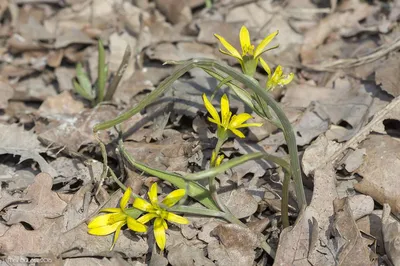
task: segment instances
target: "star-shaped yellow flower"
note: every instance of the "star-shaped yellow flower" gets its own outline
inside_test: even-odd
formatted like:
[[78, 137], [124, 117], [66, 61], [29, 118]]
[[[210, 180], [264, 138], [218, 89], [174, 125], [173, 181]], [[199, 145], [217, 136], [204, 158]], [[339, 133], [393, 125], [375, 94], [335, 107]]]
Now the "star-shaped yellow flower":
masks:
[[259, 61], [266, 63], [261, 57], [262, 54], [267, 51], [276, 47], [265, 50], [265, 48], [272, 40], [278, 33], [278, 30], [269, 35], [255, 48], [253, 44], [251, 44], [250, 35], [248, 29], [244, 26], [241, 27], [239, 38], [242, 50], [242, 54], [239, 53], [236, 48], [235, 48], [221, 36], [217, 34], [213, 34], [221, 43], [225, 47], [227, 51], [220, 49], [221, 53], [234, 57], [238, 60], [241, 66], [243, 71], [246, 75], [253, 76], [256, 70]]
[[268, 90], [272, 90], [276, 87], [279, 86], [283, 86], [288, 84], [292, 81], [294, 77], [294, 73], [290, 73], [287, 75], [283, 75], [282, 67], [279, 64], [272, 75], [271, 70], [267, 64], [261, 60], [261, 64], [264, 69], [268, 74], [268, 80], [266, 84], [267, 91]]
[[226, 139], [228, 131], [229, 130], [234, 134], [241, 138], [245, 138], [245, 135], [238, 129], [247, 127], [256, 126], [262, 126], [262, 123], [251, 123], [243, 124], [252, 117], [249, 113], [244, 113], [232, 116], [232, 112], [230, 111], [229, 102], [228, 98], [226, 94], [223, 95], [221, 99], [221, 118], [214, 106], [210, 102], [205, 94], [203, 94], [203, 98], [204, 104], [209, 113], [210, 113], [211, 117], [208, 117], [208, 120], [213, 123], [217, 124], [218, 128], [217, 133], [217, 137], [220, 139]]
[[180, 224], [187, 224], [190, 222], [185, 218], [175, 214], [166, 210], [162, 206], [171, 207], [175, 205], [185, 194], [185, 189], [178, 189], [173, 191], [164, 198], [161, 202], [161, 206], [158, 201], [157, 194], [157, 183], [153, 183], [148, 193], [150, 203], [145, 200], [140, 198], [136, 198], [133, 204], [134, 207], [140, 210], [144, 211], [149, 213], [144, 215], [137, 219], [137, 221], [144, 224], [151, 220], [151, 219], [155, 218], [154, 226], [154, 233], [156, 242], [159, 248], [162, 250], [165, 248], [166, 240], [165, 230], [169, 228], [166, 221], [174, 222]]
[[88, 233], [94, 235], [99, 235], [101, 236], [110, 234], [115, 232], [113, 242], [110, 250], [112, 250], [119, 236], [122, 227], [127, 224], [129, 229], [138, 232], [147, 232], [146, 226], [129, 216], [127, 213], [130, 209], [126, 208], [131, 194], [131, 190], [132, 189], [128, 188], [121, 199], [120, 204], [120, 208], [106, 208], [99, 211], [109, 213], [95, 217], [88, 225]]

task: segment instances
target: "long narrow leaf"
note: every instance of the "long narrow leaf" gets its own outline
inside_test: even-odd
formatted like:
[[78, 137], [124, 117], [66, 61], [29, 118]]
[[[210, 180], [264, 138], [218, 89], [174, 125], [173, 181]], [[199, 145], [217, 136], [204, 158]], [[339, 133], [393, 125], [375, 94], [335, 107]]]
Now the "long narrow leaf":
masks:
[[107, 69], [105, 63], [105, 53], [103, 44], [101, 40], [99, 38], [98, 45], [98, 69], [97, 90], [97, 97], [96, 102], [97, 104], [103, 101], [104, 97], [104, 93], [107, 75]]
[[94, 98], [94, 96], [90, 94], [84, 89], [82, 87], [76, 80], [74, 77], [72, 80], [73, 86], [75, 90], [79, 95], [88, 100], [91, 100], [91, 102]]

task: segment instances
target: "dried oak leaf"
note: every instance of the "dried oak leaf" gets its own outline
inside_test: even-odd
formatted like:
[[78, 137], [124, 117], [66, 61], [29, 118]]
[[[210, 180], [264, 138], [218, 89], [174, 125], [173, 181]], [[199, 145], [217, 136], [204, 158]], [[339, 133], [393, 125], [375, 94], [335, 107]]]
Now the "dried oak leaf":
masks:
[[391, 56], [381, 63], [381, 64], [377, 69], [375, 73], [376, 77], [376, 83], [381, 85], [383, 90], [384, 90], [393, 96], [396, 97], [400, 95], [400, 77], [398, 74], [400, 71], [400, 55], [398, 54], [393, 55], [395, 56]]
[[196, 144], [192, 141], [185, 140], [182, 138], [182, 134], [177, 131], [169, 129], [164, 131], [163, 136], [165, 138], [156, 142], [149, 143], [125, 142], [124, 145], [128, 152], [137, 160], [145, 164], [150, 165], [155, 168], [162, 170], [175, 171], [180, 171], [187, 172], [188, 160], [195, 153], [193, 149]]
[[0, 109], [6, 109], [8, 105], [8, 100], [12, 98], [14, 94], [14, 89], [6, 82], [1, 79], [0, 80], [0, 96], [1, 94], [0, 103]]
[[352, 215], [352, 214], [347, 197], [342, 199], [335, 199], [333, 204], [335, 213], [334, 222], [334, 234], [336, 242], [337, 253], [337, 257], [338, 265], [349, 266], [357, 265], [361, 266], [374, 265], [374, 263], [370, 261], [368, 248], [361, 235]]
[[42, 146], [37, 138], [36, 134], [31, 131], [27, 131], [15, 124], [10, 125], [6, 125], [0, 124], [0, 154], [11, 154], [20, 156], [20, 161], [31, 159], [35, 160], [39, 165], [42, 171], [48, 173], [52, 176], [56, 176], [57, 172], [52, 168], [40, 154], [41, 153], [46, 152], [46, 148]]
[[216, 227], [211, 233], [214, 236], [220, 241], [212, 241], [207, 248], [209, 258], [216, 262], [217, 265], [224, 266], [232, 266], [230, 265], [244, 266], [253, 265], [256, 253], [255, 250], [260, 244], [260, 239], [258, 235], [250, 229], [234, 224], [224, 224]]
[[[118, 114], [117, 110], [113, 106], [107, 105], [101, 105], [93, 109], [86, 110], [76, 115], [59, 115], [52, 118], [55, 120], [42, 130], [39, 136], [49, 142], [66, 147], [72, 151], [77, 151], [82, 146], [96, 141], [93, 132], [93, 128], [96, 124], [115, 118]], [[109, 139], [108, 133], [100, 133], [100, 137], [106, 141]]]
[[68, 203], [60, 199], [57, 193], [51, 191], [52, 183], [52, 177], [46, 173], [36, 175], [34, 183], [27, 188], [24, 193], [24, 197], [32, 201], [28, 204], [20, 204], [16, 209], [9, 209], [3, 218], [6, 220], [8, 225], [16, 224], [21, 222], [25, 222], [32, 226], [32, 228], [37, 229], [41, 227], [45, 218], [54, 218], [60, 216], [63, 212]]
[[354, 186], [357, 191], [370, 196], [375, 200], [381, 204], [387, 203], [391, 206], [393, 213], [398, 214], [400, 213], [400, 184], [398, 181], [398, 169], [400, 169], [400, 159], [398, 155], [400, 148], [400, 142], [391, 136], [370, 134], [368, 138], [361, 143], [360, 148], [365, 148], [366, 152], [363, 164], [358, 168], [356, 172], [363, 177], [360, 183], [355, 184]]
[[387, 254], [391, 260], [394, 265], [400, 265], [400, 225], [398, 221], [390, 221], [390, 213], [391, 209], [389, 205], [385, 203], [384, 205], [382, 217], [382, 230], [385, 247]]

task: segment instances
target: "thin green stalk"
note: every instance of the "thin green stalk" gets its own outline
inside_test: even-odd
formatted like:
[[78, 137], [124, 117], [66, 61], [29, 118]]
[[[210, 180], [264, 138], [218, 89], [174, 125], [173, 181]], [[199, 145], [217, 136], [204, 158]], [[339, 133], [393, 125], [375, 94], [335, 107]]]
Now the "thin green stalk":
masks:
[[105, 58], [105, 54], [104, 47], [101, 40], [99, 38], [98, 45], [98, 70], [97, 89], [97, 95], [96, 102], [97, 104], [103, 101], [104, 97], [104, 93], [106, 81], [106, 73]]
[[[216, 180], [216, 175], [209, 177], [209, 188], [211, 196], [214, 201], [217, 205], [221, 211], [231, 214], [230, 210], [229, 210], [219, 197], [217, 191]], [[219, 153], [220, 149], [225, 141], [226, 141], [227, 137], [223, 138], [218, 138], [218, 141], [214, 150], [215, 157], [214, 160], [217, 160]], [[216, 161], [211, 161], [210, 165], [213, 169], [215, 166]]]
[[286, 171], [284, 171], [284, 178], [282, 186], [282, 192], [281, 209], [281, 213], [283, 228], [285, 228], [289, 226], [289, 217], [288, 213], [289, 203], [289, 190], [290, 178], [290, 174]]

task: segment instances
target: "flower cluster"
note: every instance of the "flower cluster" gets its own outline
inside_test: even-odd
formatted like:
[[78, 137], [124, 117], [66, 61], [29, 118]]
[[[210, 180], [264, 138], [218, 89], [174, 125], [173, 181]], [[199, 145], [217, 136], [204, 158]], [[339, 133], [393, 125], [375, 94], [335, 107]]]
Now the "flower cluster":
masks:
[[273, 90], [275, 87], [289, 84], [293, 80], [294, 74], [292, 73], [287, 75], [283, 75], [282, 68], [279, 64], [272, 75], [270, 68], [266, 62], [261, 56], [264, 53], [269, 50], [276, 48], [277, 46], [265, 50], [266, 46], [273, 40], [278, 33], [278, 30], [272, 33], [262, 40], [260, 44], [255, 48], [251, 42], [250, 35], [248, 29], [244, 26], [242, 26], [239, 36], [242, 54], [239, 53], [236, 48], [235, 48], [221, 36], [217, 34], [214, 35], [220, 42], [227, 51], [220, 49], [221, 53], [231, 56], [237, 59], [241, 66], [243, 73], [252, 77], [255, 72], [259, 62], [260, 62], [262, 66], [268, 75], [268, 80], [266, 84], [267, 90]]
[[[165, 247], [166, 239], [165, 230], [168, 229], [167, 221], [183, 224], [187, 224], [190, 222], [185, 218], [175, 214], [166, 210], [166, 208], [174, 206], [185, 194], [185, 189], [178, 189], [167, 195], [161, 203], [158, 202], [157, 195], [157, 184], [153, 183], [148, 193], [150, 203], [139, 197], [134, 200], [133, 205], [134, 208], [126, 208], [131, 194], [131, 189], [129, 188], [126, 190], [120, 202], [120, 208], [106, 208], [101, 210], [100, 212], [107, 212], [108, 214], [101, 215], [94, 218], [88, 225], [88, 233], [94, 235], [104, 236], [115, 232], [111, 248], [112, 250], [119, 236], [121, 228], [126, 224], [130, 230], [137, 232], [147, 232], [145, 224], [155, 217], [155, 221], [153, 226], [156, 243], [162, 251]], [[130, 215], [129, 210], [140, 210], [148, 213], [136, 219], [132, 218]]]

